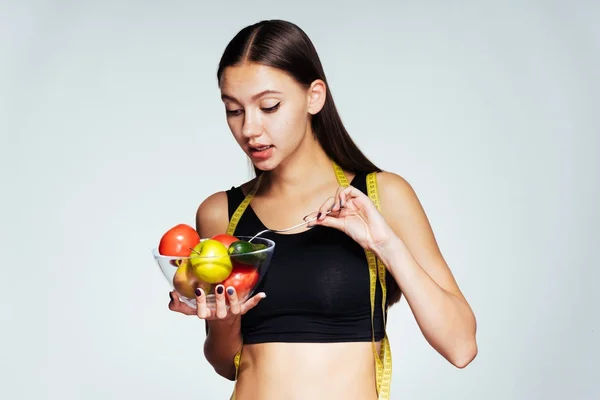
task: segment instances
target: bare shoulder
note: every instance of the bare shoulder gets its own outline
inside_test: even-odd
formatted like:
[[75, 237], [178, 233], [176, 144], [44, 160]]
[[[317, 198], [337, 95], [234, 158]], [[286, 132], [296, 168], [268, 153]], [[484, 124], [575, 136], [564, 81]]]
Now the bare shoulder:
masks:
[[406, 218], [412, 217], [414, 222], [424, 225], [429, 229], [429, 224], [421, 203], [414, 189], [407, 179], [397, 173], [387, 172], [378, 172], [377, 177], [378, 187], [382, 213], [386, 218], [390, 219], [392, 224], [400, 224], [399, 219], [403, 219], [406, 224]]
[[[201, 237], [209, 237], [226, 232], [229, 223], [228, 200], [226, 191], [218, 191], [207, 197], [199, 206], [196, 213], [196, 229]], [[245, 182], [241, 186], [242, 191], [245, 195], [251, 188], [255, 184], [256, 178]]]
[[423, 232], [431, 239], [431, 230], [428, 219], [417, 195], [411, 184], [401, 175], [391, 172], [381, 172], [377, 174], [377, 179], [381, 208], [381, 212], [392, 227], [404, 240], [411, 239], [406, 236], [412, 236], [419, 231], [422, 231], [417, 236], [423, 238]]
[[423, 233], [427, 232], [427, 236], [431, 236], [429, 222], [421, 203], [415, 191], [410, 183], [401, 175], [391, 172], [378, 172], [377, 179], [381, 208], [381, 212], [396, 232], [402, 236], [407, 236], [411, 232], [415, 232], [419, 230]]
[[377, 173], [377, 178], [380, 196], [384, 198], [405, 201], [419, 201], [413, 188], [406, 178], [400, 175], [389, 171], [385, 171]]
[[228, 209], [228, 202], [227, 193], [224, 191], [219, 191], [208, 196], [199, 206], [196, 213], [196, 229], [201, 237], [210, 237], [225, 232], [227, 228], [229, 220]]

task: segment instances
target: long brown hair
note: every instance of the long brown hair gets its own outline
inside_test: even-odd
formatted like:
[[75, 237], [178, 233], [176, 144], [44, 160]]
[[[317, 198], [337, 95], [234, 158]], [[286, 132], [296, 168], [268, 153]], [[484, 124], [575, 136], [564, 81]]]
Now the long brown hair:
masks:
[[[217, 80], [220, 82], [224, 69], [245, 62], [259, 63], [285, 71], [300, 84], [307, 88], [317, 79], [324, 81], [327, 87], [327, 93], [324, 105], [320, 112], [312, 116], [311, 126], [315, 136], [325, 153], [343, 169], [357, 174], [383, 171], [365, 156], [349, 135], [338, 112], [318, 54], [311, 40], [301, 28], [291, 22], [280, 20], [264, 20], [248, 26], [239, 31], [226, 46], [218, 67]], [[400, 291], [394, 279], [388, 279], [387, 304], [391, 305], [400, 299]], [[261, 171], [254, 166], [257, 176]]]

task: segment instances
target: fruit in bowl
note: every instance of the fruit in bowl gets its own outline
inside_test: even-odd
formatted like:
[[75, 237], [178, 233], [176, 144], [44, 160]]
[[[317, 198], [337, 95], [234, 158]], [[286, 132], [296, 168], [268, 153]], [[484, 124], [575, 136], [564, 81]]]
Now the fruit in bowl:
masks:
[[178, 256], [187, 257], [190, 253], [190, 249], [200, 242], [200, 238], [199, 235], [195, 229], [189, 225], [185, 224], [179, 224], [166, 231], [162, 236], [158, 246], [158, 250], [161, 255]]
[[193, 308], [196, 307], [195, 288], [202, 288], [207, 296], [207, 306], [212, 309], [216, 307], [215, 290], [216, 286], [223, 285], [226, 290], [230, 286], [235, 288], [239, 301], [243, 302], [253, 295], [255, 290], [268, 268], [275, 248], [275, 243], [268, 239], [259, 237], [252, 239], [248, 236], [236, 236], [221, 234], [208, 238], [200, 238], [195, 229], [188, 225], [180, 224], [166, 232], [161, 239], [158, 247], [152, 250], [154, 258], [170, 285], [182, 296], [181, 300]]
[[189, 261], [198, 278], [203, 281], [208, 283], [215, 284], [221, 282], [230, 275], [233, 266], [228, 254], [228, 247], [216, 239], [210, 238], [199, 242], [192, 250], [189, 256]]

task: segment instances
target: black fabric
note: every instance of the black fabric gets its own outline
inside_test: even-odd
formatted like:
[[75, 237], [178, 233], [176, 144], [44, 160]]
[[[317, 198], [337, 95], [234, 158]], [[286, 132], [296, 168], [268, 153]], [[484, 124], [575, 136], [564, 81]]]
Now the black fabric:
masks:
[[[281, 342], [325, 342], [368, 341], [372, 338], [369, 269], [364, 250], [353, 240], [345, 234], [335, 229], [318, 226], [296, 234], [280, 234], [270, 233], [262, 235], [276, 243], [272, 261], [255, 293], [263, 291], [268, 296], [242, 317], [242, 332], [244, 343]], [[238, 222], [234, 235], [253, 235], [266, 228], [254, 212], [250, 204]], [[384, 335], [381, 301], [382, 297], [381, 287], [378, 282], [376, 288], [374, 326], [376, 340], [381, 340]], [[245, 197], [239, 187], [232, 187], [228, 192], [229, 219]], [[358, 174], [350, 184], [367, 194], [366, 174]]]

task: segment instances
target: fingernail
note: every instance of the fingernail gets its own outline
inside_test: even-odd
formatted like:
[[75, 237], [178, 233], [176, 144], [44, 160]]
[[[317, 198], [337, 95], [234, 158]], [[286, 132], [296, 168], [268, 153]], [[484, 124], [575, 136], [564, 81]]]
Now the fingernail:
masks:
[[216, 290], [218, 294], [222, 294], [224, 290], [224, 287], [222, 285], [218, 285]]
[[201, 296], [202, 292], [201, 292], [200, 288], [196, 288], [195, 291], [196, 296]]
[[227, 289], [228, 296], [229, 294], [230, 296], [234, 294], [234, 289], [230, 287], [230, 288]]
[[319, 219], [321, 217], [322, 213], [320, 211], [317, 215], [317, 219]]

